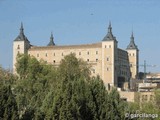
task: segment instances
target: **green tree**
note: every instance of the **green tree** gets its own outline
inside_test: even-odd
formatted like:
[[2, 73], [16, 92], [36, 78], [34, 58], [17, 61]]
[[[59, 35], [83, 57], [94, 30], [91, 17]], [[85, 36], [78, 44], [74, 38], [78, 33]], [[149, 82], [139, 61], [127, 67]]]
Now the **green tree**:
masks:
[[16, 83], [16, 78], [11, 72], [8, 68], [8, 70], [4, 69], [0, 66], [0, 87], [4, 85], [12, 85]]
[[124, 119], [124, 113], [126, 104], [121, 100], [119, 95], [117, 91], [113, 90], [109, 92], [107, 92], [102, 80], [101, 80], [99, 76], [95, 77], [90, 77], [90, 67], [92, 67], [82, 60], [76, 58], [75, 54], [71, 54], [64, 57], [59, 66], [59, 67], [55, 68], [51, 65], [47, 64], [43, 61], [38, 61], [33, 57], [22, 55], [18, 58], [17, 68], [17, 72], [19, 75], [19, 80], [16, 81], [16, 86], [14, 91], [16, 95], [16, 99], [18, 104], [18, 108], [20, 112], [20, 117], [23, 119], [39, 119], [39, 120], [43, 119], [64, 120], [68, 119], [71, 120], [100, 120], [107, 119], [105, 120], [116, 119]]
[[98, 120], [107, 119], [107, 115], [108, 113], [107, 109], [108, 105], [107, 107], [108, 97], [108, 92], [107, 92], [102, 80], [101, 80], [99, 76], [95, 77], [94, 77], [89, 81], [88, 82], [89, 93], [88, 95], [90, 96], [86, 97], [90, 99], [87, 100], [87, 104], [91, 111], [93, 118], [91, 119]]
[[9, 86], [4, 86], [0, 88], [0, 118], [6, 120], [17, 120], [18, 118], [18, 110], [16, 101], [14, 96], [11, 90], [11, 87]]
[[59, 66], [58, 73], [60, 77], [61, 80], [74, 80], [79, 78], [90, 79], [90, 69], [89, 71], [90, 66], [87, 63], [80, 59], [78, 59], [74, 56], [76, 55], [72, 53], [64, 57], [64, 59], [62, 59], [60, 64]]
[[126, 107], [127, 104], [123, 101], [122, 100], [120, 97], [120, 96], [117, 90], [116, 89], [112, 89], [110, 93], [109, 94], [108, 99], [109, 99], [107, 103], [108, 104], [108, 108], [109, 112], [108, 115], [108, 119], [115, 119], [116, 120], [123, 119], [126, 117], [124, 116], [126, 111], [125, 112], [127, 105]]
[[154, 95], [155, 93], [155, 100], [154, 98], [155, 104], [157, 106], [157, 110], [158, 108], [160, 112], [160, 89], [156, 89], [158, 90], [155, 90]]
[[[87, 79], [90, 78], [88, 66], [86, 66], [86, 63], [81, 60], [78, 60], [75, 56], [74, 54], [71, 54], [67, 56], [61, 61], [61, 63], [58, 69], [58, 79], [59, 83], [56, 88], [57, 88], [54, 93], [54, 98], [52, 97], [51, 96], [53, 92], [51, 92], [47, 95], [47, 99], [44, 100], [48, 101], [52, 101], [50, 100], [53, 99], [51, 106], [48, 110], [46, 117], [47, 119], [51, 119], [52, 118], [57, 120], [58, 119], [62, 120], [65, 119], [73, 119], [73, 120], [77, 119], [81, 119], [85, 118], [84, 116], [84, 112], [86, 115], [85, 109], [84, 109], [86, 106], [86, 102], [85, 89], [87, 88], [86, 86], [85, 88]], [[83, 114], [81, 113], [82, 111], [83, 113]], [[43, 105], [46, 106], [48, 105]], [[83, 107], [83, 112], [82, 110]]]
[[[16, 65], [17, 67], [17, 72], [19, 76], [19, 80], [17, 80], [16, 86], [14, 92], [15, 90], [17, 102], [18, 104], [18, 108], [21, 112], [20, 116], [25, 118], [25, 114], [27, 116], [29, 116], [28, 114], [30, 114], [30, 116], [35, 116], [32, 118], [37, 117], [39, 117], [40, 114], [38, 113], [41, 113], [40, 108], [46, 95], [49, 91], [50, 89], [56, 85], [56, 71], [54, 67], [52, 65], [48, 64], [47, 64], [43, 61], [38, 61], [36, 58], [28, 56], [29, 55], [21, 55], [16, 59], [18, 60]], [[28, 119], [27, 117], [26, 119]]]
[[124, 113], [125, 105], [123, 101], [121, 100], [119, 95], [117, 91], [115, 90], [112, 91], [108, 94], [102, 80], [101, 80], [99, 76], [91, 78], [89, 72], [90, 74], [89, 67], [91, 66], [84, 66], [86, 65], [84, 62], [80, 61], [76, 58], [74, 54], [70, 54], [63, 59], [58, 69], [59, 73], [57, 74], [61, 75], [58, 77], [59, 81], [59, 83], [55, 92], [54, 91], [54, 95], [53, 99], [52, 96], [53, 92], [49, 93], [47, 97], [46, 101], [52, 101], [51, 107], [48, 106], [48, 110], [46, 115], [46, 119], [67, 120], [65, 119], [76, 120], [98, 120], [109, 119], [107, 120], [114, 119], [116, 116], [116, 119], [120, 119], [124, 118]]

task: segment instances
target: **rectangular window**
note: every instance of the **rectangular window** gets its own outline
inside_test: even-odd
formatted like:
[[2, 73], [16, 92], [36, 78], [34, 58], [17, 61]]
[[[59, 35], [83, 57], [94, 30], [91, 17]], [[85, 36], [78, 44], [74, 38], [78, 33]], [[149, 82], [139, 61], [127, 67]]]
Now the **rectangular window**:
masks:
[[109, 61], [109, 57], [107, 57], [107, 61]]
[[63, 57], [63, 52], [62, 55]]
[[147, 101], [147, 95], [145, 95], [145, 101]]
[[105, 47], [106, 48], [107, 48], [106, 44]]
[[57, 61], [53, 60], [53, 64], [54, 63]]
[[89, 52], [86, 53], [89, 55]]
[[47, 54], [46, 52], [46, 56], [47, 58]]
[[109, 48], [111, 48], [111, 45], [109, 45]]
[[79, 55], [81, 55], [81, 52], [79, 52]]
[[37, 54], [37, 57], [39, 57], [39, 54]]
[[96, 59], [96, 62], [98, 62], [98, 59]]
[[93, 69], [93, 73], [95, 73], [95, 69]]
[[86, 60], [89, 62], [89, 59]]
[[145, 97], [146, 96], [142, 95], [142, 101], [145, 101]]
[[20, 49], [20, 45], [18, 45], [17, 49]]
[[96, 54], [98, 54], [98, 51], [96, 51]]
[[54, 55], [55, 57], [55, 52]]
[[150, 99], [152, 102], [153, 98], [153, 95], [150, 95]]

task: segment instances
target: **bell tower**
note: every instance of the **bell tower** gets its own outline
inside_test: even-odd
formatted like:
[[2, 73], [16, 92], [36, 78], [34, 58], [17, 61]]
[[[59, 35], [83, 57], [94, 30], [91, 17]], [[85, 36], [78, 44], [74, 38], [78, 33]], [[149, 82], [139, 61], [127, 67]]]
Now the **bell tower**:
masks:
[[132, 79], [137, 79], [138, 78], [139, 66], [139, 50], [137, 46], [134, 41], [134, 38], [133, 31], [130, 38], [130, 41], [129, 46], [128, 44], [126, 51], [127, 49], [130, 66], [131, 76]]
[[25, 37], [24, 32], [23, 23], [21, 23], [20, 32], [19, 34], [13, 42], [13, 72], [15, 75], [16, 71], [16, 67], [15, 67], [17, 55], [19, 54], [23, 54], [27, 53], [29, 48], [30, 48], [30, 43], [26, 36]]
[[118, 58], [117, 57], [117, 49], [118, 41], [117, 41], [115, 36], [112, 33], [112, 29], [111, 22], [110, 22], [108, 27], [108, 31], [107, 35], [103, 38], [102, 43], [102, 78], [107, 89], [108, 89], [113, 86], [117, 86], [117, 80], [116, 63]]

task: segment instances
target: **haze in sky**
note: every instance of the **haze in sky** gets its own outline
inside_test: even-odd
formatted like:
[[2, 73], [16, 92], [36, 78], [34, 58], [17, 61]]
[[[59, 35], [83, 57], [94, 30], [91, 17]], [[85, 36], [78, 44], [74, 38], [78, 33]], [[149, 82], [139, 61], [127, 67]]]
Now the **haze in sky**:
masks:
[[[132, 30], [134, 31], [135, 42], [138, 47], [140, 51], [140, 65], [144, 64], [145, 59], [149, 65], [157, 65], [157, 67], [147, 67], [147, 72], [160, 72], [160, 13], [159, 15], [160, 7], [160, 1], [158, 0], [96, 0], [13, 0], [0, 0], [0, 65], [5, 68], [12, 68], [12, 45], [14, 40], [18, 35], [21, 22], [23, 22], [24, 30], [25, 34], [33, 46], [34, 45], [41, 46], [45, 46], [48, 44], [51, 32], [53, 32], [54, 38], [56, 45], [83, 44], [100, 42], [107, 33], [109, 21], [111, 21], [113, 34], [117, 38], [119, 47], [125, 50], [129, 43]], [[140, 67], [140, 71], [143, 71], [143, 67]]]

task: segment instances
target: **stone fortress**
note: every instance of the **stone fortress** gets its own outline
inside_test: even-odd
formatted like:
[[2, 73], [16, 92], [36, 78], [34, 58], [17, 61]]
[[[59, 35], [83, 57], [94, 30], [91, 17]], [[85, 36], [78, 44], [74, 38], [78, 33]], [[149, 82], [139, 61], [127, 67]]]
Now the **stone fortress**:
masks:
[[91, 68], [91, 76], [95, 76], [99, 75], [104, 82], [105, 85], [108, 90], [109, 88], [114, 86], [122, 89], [127, 90], [129, 86], [129, 83], [131, 79], [136, 79], [138, 75], [139, 70], [138, 65], [139, 67], [139, 52], [138, 48], [135, 43], [134, 40], [133, 31], [130, 38], [130, 42], [126, 49], [125, 50], [118, 48], [118, 42], [112, 32], [111, 22], [110, 24], [109, 22], [108, 32], [104, 38], [100, 41], [97, 43], [90, 44], [74, 45], [68, 45], [64, 46], [56, 45], [54, 42], [54, 38], [52, 32], [51, 34], [50, 41], [48, 45], [46, 46], [35, 46], [30, 44], [30, 42], [25, 35], [24, 32], [23, 24], [21, 23], [20, 33], [17, 37], [13, 42], [13, 73], [17, 73], [15, 67], [17, 54], [27, 54], [31, 56], [33, 56], [39, 60], [42, 59], [48, 63], [57, 66], [60, 64], [61, 59], [62, 59], [67, 55], [71, 53], [75, 53], [76, 57], [88, 62], [92, 67]]

